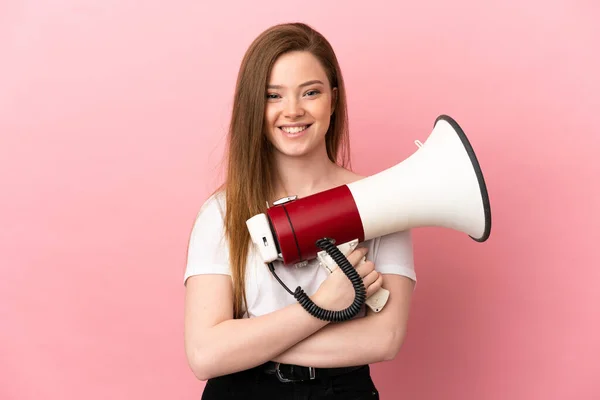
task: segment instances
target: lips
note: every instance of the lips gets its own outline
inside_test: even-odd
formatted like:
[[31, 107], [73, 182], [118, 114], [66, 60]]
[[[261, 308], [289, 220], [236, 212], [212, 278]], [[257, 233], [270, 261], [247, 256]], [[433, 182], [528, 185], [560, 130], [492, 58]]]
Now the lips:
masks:
[[283, 126], [279, 128], [286, 133], [291, 134], [297, 134], [304, 131], [305, 130], [311, 125], [309, 123], [308, 125], [300, 126], [292, 126], [294, 127], [287, 126]]
[[304, 135], [304, 134], [307, 130], [312, 124], [307, 124], [307, 125], [285, 126], [281, 126], [277, 128], [287, 137], [290, 138], [296, 138]]

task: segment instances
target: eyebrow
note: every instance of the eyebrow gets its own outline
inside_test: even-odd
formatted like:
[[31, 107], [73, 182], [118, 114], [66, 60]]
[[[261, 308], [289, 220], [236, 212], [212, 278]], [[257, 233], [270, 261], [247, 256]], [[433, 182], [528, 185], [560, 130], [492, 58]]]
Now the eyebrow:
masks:
[[[311, 81], [307, 81], [299, 85], [299, 87], [303, 87], [308, 86], [314, 84], [320, 84], [324, 85], [322, 81], [318, 80], [309, 80]], [[268, 85], [268, 88], [271, 89], [281, 89], [284, 87], [280, 85]]]

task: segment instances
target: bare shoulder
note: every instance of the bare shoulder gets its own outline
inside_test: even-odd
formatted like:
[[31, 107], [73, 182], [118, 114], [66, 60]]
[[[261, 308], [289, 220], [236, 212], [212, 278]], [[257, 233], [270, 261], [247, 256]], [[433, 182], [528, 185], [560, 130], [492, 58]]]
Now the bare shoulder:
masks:
[[360, 180], [366, 177], [344, 168], [340, 168], [340, 174], [339, 176], [340, 184], [349, 184], [356, 181]]

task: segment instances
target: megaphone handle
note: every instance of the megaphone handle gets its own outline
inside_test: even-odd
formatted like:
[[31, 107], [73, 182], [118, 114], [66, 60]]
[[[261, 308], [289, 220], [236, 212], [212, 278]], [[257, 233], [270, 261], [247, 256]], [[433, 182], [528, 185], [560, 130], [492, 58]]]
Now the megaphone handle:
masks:
[[299, 285], [293, 293], [281, 280], [275, 272], [275, 268], [272, 261], [268, 263], [269, 270], [275, 278], [287, 292], [291, 294], [306, 311], [315, 317], [324, 320], [332, 322], [339, 322], [348, 320], [354, 318], [360, 311], [366, 300], [366, 289], [362, 279], [354, 267], [340, 250], [333, 244], [331, 239], [327, 238], [323, 238], [316, 241], [316, 245], [324, 251], [342, 271], [351, 282], [355, 292], [355, 297], [351, 305], [342, 310], [329, 310], [322, 308], [315, 304], [304, 290]]
[[[386, 304], [390, 294], [390, 292], [382, 287], [376, 292], [372, 295], [366, 299], [365, 304], [374, 312], [380, 312]], [[356, 265], [358, 266], [365, 262], [365, 257]]]
[[[380, 312], [386, 304], [390, 294], [388, 290], [381, 287], [378, 291], [366, 299], [365, 304], [374, 312]], [[321, 264], [321, 266], [327, 269], [331, 274], [338, 266], [324, 251], [317, 253], [317, 257]], [[355, 240], [350, 242], [339, 245], [338, 249], [347, 257], [356, 247], [359, 241]], [[356, 266], [358, 266], [366, 261], [366, 257], [363, 257]]]

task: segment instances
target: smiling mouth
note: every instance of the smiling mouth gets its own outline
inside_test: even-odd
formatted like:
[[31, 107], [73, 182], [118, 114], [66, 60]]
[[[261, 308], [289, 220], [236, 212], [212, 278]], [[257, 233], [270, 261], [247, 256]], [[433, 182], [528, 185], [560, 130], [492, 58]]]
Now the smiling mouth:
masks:
[[282, 126], [278, 128], [280, 129], [286, 133], [291, 134], [296, 134], [301, 132], [305, 130], [311, 126], [311, 124], [309, 124], [304, 126], [288, 127]]

